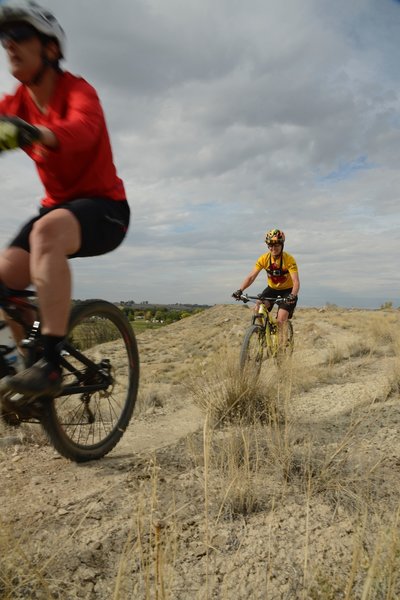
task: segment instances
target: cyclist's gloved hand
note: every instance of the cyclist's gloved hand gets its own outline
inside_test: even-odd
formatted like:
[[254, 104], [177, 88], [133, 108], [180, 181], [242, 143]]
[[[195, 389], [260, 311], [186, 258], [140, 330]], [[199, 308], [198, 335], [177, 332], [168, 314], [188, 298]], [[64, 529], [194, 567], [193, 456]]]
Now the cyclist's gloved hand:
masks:
[[3, 151], [10, 150], [32, 144], [40, 139], [41, 134], [38, 128], [17, 117], [0, 116], [0, 152]]
[[290, 305], [293, 304], [295, 304], [297, 300], [297, 295], [291, 293], [285, 298], [285, 302]]
[[236, 300], [240, 300], [243, 293], [244, 292], [240, 289], [238, 289], [238, 290], [233, 293], [232, 292], [232, 297], [236, 299]]

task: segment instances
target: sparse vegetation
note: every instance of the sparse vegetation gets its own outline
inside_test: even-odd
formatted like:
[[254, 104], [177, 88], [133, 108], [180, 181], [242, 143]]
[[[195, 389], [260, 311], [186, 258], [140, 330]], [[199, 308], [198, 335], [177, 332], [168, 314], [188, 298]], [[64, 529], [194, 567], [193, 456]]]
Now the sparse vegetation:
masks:
[[[400, 596], [399, 488], [400, 445], [398, 441], [400, 373], [400, 327], [396, 311], [299, 310], [294, 320], [295, 352], [281, 367], [266, 361], [259, 378], [237, 370], [239, 349], [250, 315], [244, 307], [214, 308], [166, 328], [143, 332], [139, 339], [143, 375], [137, 416], [117, 452], [108, 459], [79, 469], [70, 463], [55, 461], [50, 449], [19, 433], [22, 443], [0, 447], [0, 470], [3, 482], [0, 533], [0, 596], [7, 598], [62, 598], [174, 600], [296, 598], [307, 600], [394, 600]], [[190, 431], [185, 424], [194, 402], [202, 414]]]
[[393, 307], [393, 302], [391, 301], [385, 301], [380, 307], [381, 310], [391, 310]]
[[135, 305], [124, 303], [121, 308], [131, 323], [136, 333], [140, 333], [148, 329], [154, 329], [165, 326], [191, 316], [201, 313], [207, 307], [200, 307], [195, 305], [178, 309], [167, 306], [150, 306], [145, 309], [139, 308], [135, 308]]

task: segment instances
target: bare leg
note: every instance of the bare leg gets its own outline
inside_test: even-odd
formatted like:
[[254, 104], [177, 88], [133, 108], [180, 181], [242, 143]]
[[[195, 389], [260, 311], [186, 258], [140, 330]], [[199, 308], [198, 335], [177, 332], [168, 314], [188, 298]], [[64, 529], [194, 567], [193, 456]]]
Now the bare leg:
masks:
[[[8, 287], [15, 289], [24, 289], [30, 284], [29, 263], [29, 253], [22, 249], [17, 247], [9, 247], [0, 256], [0, 280]], [[21, 325], [12, 319], [2, 311], [1, 318], [7, 321], [17, 343], [24, 337], [24, 331]], [[26, 311], [23, 316], [27, 323], [33, 322], [35, 314], [34, 311]]]
[[59, 362], [59, 345], [66, 334], [71, 300], [71, 278], [67, 256], [74, 253], [79, 249], [81, 241], [81, 232], [79, 222], [73, 214], [66, 209], [55, 209], [34, 223], [29, 239], [30, 245], [30, 257], [29, 264], [31, 279], [36, 288], [40, 306], [43, 350], [43, 357], [27, 369], [5, 378], [3, 388], [14, 393], [9, 401], [23, 405], [27, 396], [31, 401], [38, 397], [56, 396], [62, 388], [62, 373]]
[[42, 328], [42, 334], [62, 337], [66, 334], [71, 302], [71, 276], [67, 256], [77, 251], [81, 243], [81, 232], [79, 222], [73, 214], [66, 209], [56, 209], [43, 217], [34, 224], [30, 237], [31, 254], [30, 259], [30, 269], [32, 281], [37, 290], [41, 314]]
[[269, 301], [265, 300], [257, 300], [254, 307], [254, 313], [257, 314], [258, 314], [261, 303], [262, 305], [263, 303], [267, 311], [271, 304]]
[[30, 257], [29, 253], [22, 249], [17, 247], [9, 247], [0, 256], [0, 281], [2, 282], [8, 287], [15, 289], [24, 289], [31, 283], [29, 261], [30, 263]]
[[279, 347], [284, 350], [286, 346], [288, 339], [288, 323], [289, 313], [286, 309], [280, 308], [278, 311], [277, 319], [278, 327], [279, 343]]

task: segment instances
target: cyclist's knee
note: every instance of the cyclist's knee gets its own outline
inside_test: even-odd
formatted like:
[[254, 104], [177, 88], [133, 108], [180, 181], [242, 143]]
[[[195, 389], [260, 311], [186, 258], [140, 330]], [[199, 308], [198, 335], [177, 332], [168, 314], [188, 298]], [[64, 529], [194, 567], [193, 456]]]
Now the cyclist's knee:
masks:
[[30, 283], [29, 253], [18, 247], [9, 247], [0, 254], [0, 282], [9, 288], [18, 289], [25, 289]]
[[29, 237], [30, 247], [43, 252], [49, 252], [56, 249], [70, 255], [79, 248], [80, 240], [80, 230], [78, 222], [72, 213], [66, 210], [57, 210], [52, 212], [38, 220], [34, 223]]
[[287, 309], [280, 308], [277, 315], [277, 319], [278, 323], [287, 323], [287, 322], [289, 318], [289, 311], [285, 310]]
[[257, 300], [254, 307], [254, 311], [256, 314], [259, 313], [260, 307], [262, 305], [264, 305], [265, 309], [269, 311], [270, 307], [270, 303], [267, 301]]
[[60, 224], [50, 219], [43, 217], [35, 222], [32, 227], [30, 235], [30, 241], [34, 242], [44, 240], [51, 240], [56, 237], [59, 233], [60, 229]]

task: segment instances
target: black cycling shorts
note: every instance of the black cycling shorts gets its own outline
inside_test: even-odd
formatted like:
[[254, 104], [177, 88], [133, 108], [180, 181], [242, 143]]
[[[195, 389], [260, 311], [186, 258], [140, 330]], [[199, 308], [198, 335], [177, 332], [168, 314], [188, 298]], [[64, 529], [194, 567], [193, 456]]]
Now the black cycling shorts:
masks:
[[[281, 297], [283, 298], [287, 296], [292, 292], [292, 288], [287, 289], [283, 290], [279, 290], [272, 288], [268, 286], [268, 287], [263, 290], [259, 296], [261, 297], [276, 298]], [[279, 308], [283, 308], [285, 310], [289, 312], [289, 318], [292, 318], [297, 302], [297, 297], [296, 300], [293, 304], [288, 304], [284, 302], [279, 303]], [[269, 301], [272, 303], [268, 309], [269, 311], [273, 309], [274, 303], [273, 301]]]
[[63, 208], [72, 212], [80, 223], [81, 231], [81, 248], [68, 258], [96, 256], [110, 252], [120, 245], [126, 234], [129, 225], [130, 215], [129, 205], [126, 200], [118, 201], [102, 198], [82, 198], [72, 200], [64, 204], [49, 208], [41, 207], [38, 215], [30, 219], [20, 230], [8, 246], [19, 247], [30, 253], [29, 237], [34, 223], [48, 213], [59, 208]]

